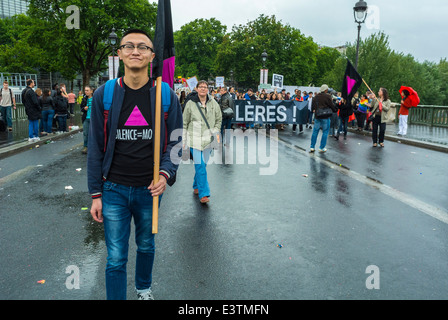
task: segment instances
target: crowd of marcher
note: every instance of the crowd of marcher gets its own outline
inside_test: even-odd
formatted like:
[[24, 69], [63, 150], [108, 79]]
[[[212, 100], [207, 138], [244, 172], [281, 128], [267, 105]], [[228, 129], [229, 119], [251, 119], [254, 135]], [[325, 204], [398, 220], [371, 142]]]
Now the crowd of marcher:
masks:
[[[242, 92], [236, 91], [234, 87], [226, 88], [208, 88], [208, 94], [210, 98], [215, 100], [221, 107], [222, 111], [229, 106], [229, 97], [233, 100], [230, 106], [234, 110], [234, 100], [285, 100], [308, 101], [309, 118], [306, 124], [292, 124], [293, 132], [299, 125], [299, 133], [303, 133], [303, 125], [308, 129], [313, 129], [310, 148], [310, 152], [314, 152], [317, 137], [319, 130], [323, 131], [322, 140], [318, 152], [327, 152], [326, 143], [329, 135], [338, 141], [342, 133], [344, 140], [347, 139], [348, 127], [350, 126], [357, 131], [372, 131], [372, 144], [374, 148], [378, 146], [384, 147], [384, 140], [387, 118], [387, 113], [391, 107], [391, 103], [387, 89], [381, 88], [377, 95], [369, 90], [360, 96], [358, 91], [349, 102], [342, 97], [342, 93], [333, 91], [325, 84], [315, 92], [295, 90], [293, 95], [284, 89], [278, 92], [274, 90], [267, 91], [263, 90], [254, 92], [253, 88]], [[400, 130], [399, 135], [405, 135], [407, 130], [407, 117], [410, 107], [407, 103], [405, 92], [400, 109]], [[224, 136], [225, 129], [236, 128], [248, 129], [254, 128], [254, 124], [236, 123], [222, 115], [221, 131]], [[184, 90], [178, 95], [183, 109], [191, 97], [197, 94], [195, 90], [187, 95]], [[331, 110], [324, 115], [315, 112], [323, 108]], [[284, 130], [286, 124], [276, 124], [275, 129]], [[265, 127], [270, 128], [269, 124]]]
[[[71, 89], [68, 93], [65, 84], [54, 84], [52, 89], [46, 88], [35, 88], [35, 81], [29, 78], [26, 82], [27, 86], [21, 93], [22, 100], [29, 123], [28, 130], [29, 135], [28, 142], [39, 142], [41, 137], [51, 134], [59, 134], [64, 132], [68, 132], [67, 120], [75, 115], [75, 107], [79, 106], [82, 114], [82, 118], [84, 139], [84, 146], [82, 153], [87, 154], [88, 131], [90, 120], [90, 110], [92, 103], [92, 99], [94, 90], [89, 86], [84, 87], [84, 92], [79, 91], [77, 96]], [[13, 90], [9, 86], [8, 81], [4, 81], [2, 90], [0, 90], [0, 104], [1, 108], [0, 127], [0, 131], [13, 131], [12, 118], [11, 110], [17, 107]]]
[[[46, 88], [42, 89], [38, 88], [35, 89], [35, 82], [31, 79], [26, 80], [27, 87], [21, 92], [21, 97], [29, 123], [29, 142], [33, 142], [40, 141], [40, 137], [50, 134], [59, 134], [67, 131], [67, 119], [74, 115], [74, 107], [76, 100], [76, 95], [71, 91], [67, 93], [65, 84], [57, 84], [53, 85], [52, 89]], [[12, 127], [8, 130], [12, 131]]]

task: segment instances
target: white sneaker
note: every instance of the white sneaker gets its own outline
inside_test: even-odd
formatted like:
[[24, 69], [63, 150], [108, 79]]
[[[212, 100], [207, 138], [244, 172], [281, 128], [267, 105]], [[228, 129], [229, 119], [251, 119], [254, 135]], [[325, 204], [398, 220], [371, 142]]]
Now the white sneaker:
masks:
[[316, 151], [315, 150], [314, 148], [310, 148], [310, 151], [308, 152], [312, 153]]
[[138, 300], [154, 300], [151, 289], [148, 289], [148, 290], [141, 292], [140, 292], [137, 290], [136, 289], [137, 295]]
[[323, 149], [319, 149], [320, 154], [321, 153], [324, 153], [328, 150], [325, 148]]
[[40, 141], [40, 138], [38, 137], [34, 137], [36, 138], [33, 138], [35, 142]]
[[34, 142], [34, 138], [29, 138], [28, 141], [30, 143]]

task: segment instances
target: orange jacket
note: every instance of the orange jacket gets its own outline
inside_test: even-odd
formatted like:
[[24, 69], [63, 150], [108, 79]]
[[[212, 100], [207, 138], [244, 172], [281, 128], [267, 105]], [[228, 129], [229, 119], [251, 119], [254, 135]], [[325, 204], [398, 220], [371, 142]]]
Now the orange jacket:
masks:
[[405, 99], [401, 105], [399, 113], [399, 115], [409, 115], [409, 108], [411, 108], [412, 107], [410, 103], [410, 99]]

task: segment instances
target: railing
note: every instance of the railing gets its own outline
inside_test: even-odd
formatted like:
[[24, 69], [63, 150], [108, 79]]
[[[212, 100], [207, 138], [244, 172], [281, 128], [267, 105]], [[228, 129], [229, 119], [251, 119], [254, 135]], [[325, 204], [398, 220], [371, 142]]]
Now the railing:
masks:
[[[12, 120], [27, 120], [28, 118], [26, 114], [24, 105], [22, 104], [17, 104], [17, 108], [15, 110], [13, 109], [11, 110]], [[80, 112], [79, 105], [77, 104], [75, 104], [74, 110], [75, 114], [79, 113]]]
[[17, 103], [16, 106], [18, 107], [14, 110], [13, 108], [11, 111], [12, 119], [15, 120], [26, 120], [28, 119], [26, 114], [24, 105], [22, 104]]
[[[448, 106], [419, 105], [418, 107], [414, 107], [409, 110], [408, 124], [416, 124], [432, 126], [448, 127]], [[399, 122], [399, 116], [400, 104], [396, 104], [396, 115], [395, 122]]]

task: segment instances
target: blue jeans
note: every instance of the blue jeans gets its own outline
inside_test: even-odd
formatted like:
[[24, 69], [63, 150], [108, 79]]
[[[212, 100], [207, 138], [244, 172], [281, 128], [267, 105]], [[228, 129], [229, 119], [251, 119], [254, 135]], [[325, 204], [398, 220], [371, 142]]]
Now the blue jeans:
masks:
[[12, 115], [11, 106], [2, 107], [4, 106], [0, 107], [2, 117], [4, 120], [7, 126], [7, 127], [12, 128]]
[[326, 146], [327, 141], [330, 127], [330, 118], [326, 119], [319, 119], [315, 118], [314, 121], [313, 134], [312, 132], [311, 144], [310, 148], [314, 149], [316, 144], [319, 131], [322, 127], [323, 133], [321, 139], [320, 145], [320, 149], [324, 149]]
[[195, 173], [193, 185], [193, 189], [198, 189], [199, 193], [199, 199], [210, 196], [210, 189], [207, 177], [207, 173], [206, 169], [207, 163], [210, 157], [211, 149], [207, 149], [203, 151], [191, 148], [191, 152], [193, 156], [194, 165], [195, 167]]
[[29, 138], [35, 138], [39, 137], [39, 120], [29, 120]]
[[63, 115], [59, 115], [57, 116], [58, 128], [59, 131], [66, 132], [67, 130], [67, 115], [65, 114]]
[[90, 125], [90, 118], [86, 118], [83, 123], [83, 131], [84, 147], [88, 147], [88, 136]]
[[54, 110], [43, 110], [42, 113], [42, 117], [41, 121], [43, 125], [43, 131], [47, 133], [51, 133], [52, 131], [52, 125], [55, 112]]
[[[146, 186], [142, 187], [129, 187], [107, 181], [103, 185], [103, 193], [102, 197], [105, 238], [108, 254], [106, 268], [106, 292], [108, 300], [125, 300], [127, 292], [127, 275], [126, 266], [128, 259], [129, 240], [131, 227], [131, 219], [134, 218], [135, 228], [135, 239], [137, 247], [135, 278], [135, 288], [138, 290], [146, 290], [150, 289], [152, 282], [152, 273], [155, 251], [155, 246], [154, 235], [152, 232], [152, 221], [153, 199], [150, 192]], [[162, 197], [159, 195], [159, 206]]]

